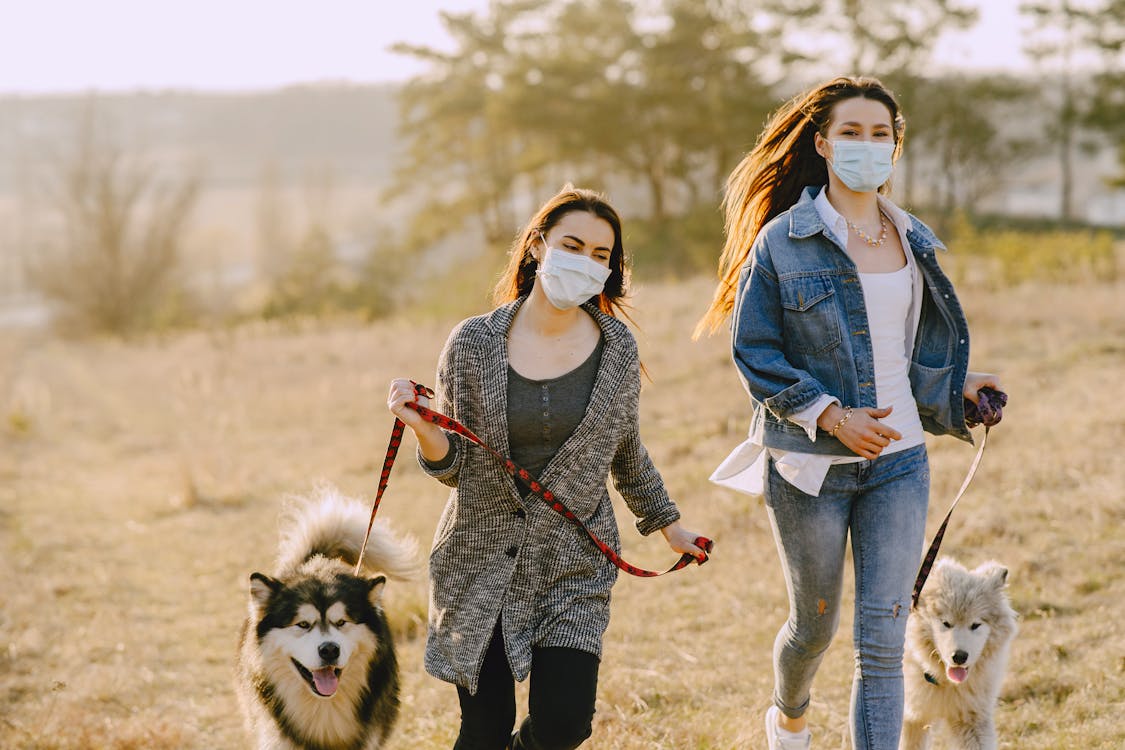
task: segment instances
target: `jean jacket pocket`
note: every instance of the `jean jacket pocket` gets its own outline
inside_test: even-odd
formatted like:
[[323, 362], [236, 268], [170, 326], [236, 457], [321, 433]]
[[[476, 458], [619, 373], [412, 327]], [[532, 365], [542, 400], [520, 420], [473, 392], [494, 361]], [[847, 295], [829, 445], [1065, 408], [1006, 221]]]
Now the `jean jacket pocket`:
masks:
[[807, 354], [818, 354], [839, 345], [841, 341], [841, 330], [839, 316], [835, 303], [835, 292], [830, 278], [823, 275], [802, 276], [779, 279], [780, 299], [784, 312], [784, 326], [783, 333], [787, 346], [796, 352]]

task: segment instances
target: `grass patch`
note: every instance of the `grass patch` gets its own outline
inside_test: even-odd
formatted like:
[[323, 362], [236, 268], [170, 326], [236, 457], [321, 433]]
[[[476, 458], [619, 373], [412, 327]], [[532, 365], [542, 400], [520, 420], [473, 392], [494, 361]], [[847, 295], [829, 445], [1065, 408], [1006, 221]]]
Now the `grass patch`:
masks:
[[[10, 360], [12, 382], [39, 383], [46, 397], [29, 401], [35, 438], [0, 456], [0, 558], [0, 747], [21, 750], [247, 748], [230, 677], [252, 570], [268, 570], [276, 549], [279, 499], [327, 478], [348, 495], [371, 498], [391, 423], [382, 403], [391, 377], [431, 380], [438, 352], [457, 318], [487, 309], [485, 294], [503, 259], [490, 256], [464, 268], [431, 267], [410, 311], [369, 325], [352, 318], [325, 319], [314, 325], [246, 324], [219, 335], [182, 331], [159, 341], [54, 341]], [[973, 330], [973, 366], [999, 370], [1012, 399], [973, 486], [951, 524], [943, 549], [972, 567], [992, 558], [1008, 566], [1013, 605], [1022, 617], [997, 718], [1002, 749], [1040, 750], [1125, 747], [1125, 659], [1118, 648], [1125, 611], [1121, 495], [1125, 474], [1114, 440], [1090, 440], [1090, 435], [1125, 435], [1125, 416], [1104, 404], [1123, 372], [1119, 302], [1125, 290], [1120, 282], [1076, 285], [1033, 282], [984, 294], [961, 292]], [[717, 539], [709, 565], [655, 580], [622, 579], [614, 591], [591, 746], [603, 750], [728, 750], [764, 746], [760, 722], [772, 690], [771, 645], [785, 614], [785, 589], [762, 502], [708, 484], [708, 473], [744, 435], [750, 414], [723, 335], [691, 344], [690, 332], [713, 287], [702, 276], [672, 285], [641, 273], [634, 298], [640, 353], [653, 377], [642, 393], [641, 436], [691, 529]], [[427, 592], [425, 579], [389, 585], [387, 602], [403, 676], [403, 713], [386, 750], [435, 750], [451, 747], [459, 716], [455, 689], [426, 675], [422, 666]], [[850, 570], [845, 576], [843, 621], [815, 683], [810, 720], [818, 747], [845, 748], [852, 671]], [[448, 492], [402, 458], [380, 512], [402, 533], [430, 540]], [[934, 492], [927, 539], [933, 534], [972, 457], [972, 447], [947, 439], [930, 441]], [[616, 504], [626, 558], [651, 568], [675, 558], [658, 536], [640, 537], [624, 504]], [[527, 683], [517, 690], [520, 717], [526, 711]]]

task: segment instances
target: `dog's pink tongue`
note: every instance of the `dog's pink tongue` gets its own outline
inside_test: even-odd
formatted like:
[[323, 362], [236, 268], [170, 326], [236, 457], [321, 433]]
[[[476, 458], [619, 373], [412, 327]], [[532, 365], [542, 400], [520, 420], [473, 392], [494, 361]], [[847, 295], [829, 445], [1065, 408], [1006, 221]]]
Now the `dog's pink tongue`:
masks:
[[950, 680], [956, 683], [961, 683], [966, 679], [968, 670], [963, 667], [949, 667], [947, 670], [947, 675]]
[[336, 691], [338, 687], [338, 678], [334, 667], [326, 667], [319, 669], [313, 670], [312, 675], [318, 693], [323, 696], [327, 697], [333, 695]]

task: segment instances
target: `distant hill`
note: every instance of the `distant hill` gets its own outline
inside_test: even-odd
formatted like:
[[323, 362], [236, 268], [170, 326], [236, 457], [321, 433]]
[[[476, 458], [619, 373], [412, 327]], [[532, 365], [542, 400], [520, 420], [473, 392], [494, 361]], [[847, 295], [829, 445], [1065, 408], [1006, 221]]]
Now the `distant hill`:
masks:
[[124, 148], [158, 158], [200, 160], [204, 165], [206, 182], [213, 187], [234, 187], [256, 184], [267, 164], [286, 176], [295, 176], [311, 170], [329, 169], [334, 179], [384, 184], [392, 173], [397, 141], [395, 133], [397, 120], [396, 87], [391, 85], [318, 84], [264, 92], [224, 93], [179, 91], [27, 97], [0, 97], [0, 192], [12, 192], [26, 181], [38, 162], [74, 142], [85, 111], [93, 105], [100, 128]]

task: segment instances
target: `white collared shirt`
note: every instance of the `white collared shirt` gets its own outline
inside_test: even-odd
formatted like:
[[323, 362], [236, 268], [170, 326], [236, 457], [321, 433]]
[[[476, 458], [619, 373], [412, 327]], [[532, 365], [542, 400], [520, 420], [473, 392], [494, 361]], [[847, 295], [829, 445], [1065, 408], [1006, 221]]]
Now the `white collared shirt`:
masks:
[[[762, 444], [749, 438], [731, 452], [710, 477], [711, 482], [756, 496], [764, 494], [768, 457], [772, 457], [779, 475], [805, 494], [817, 497], [831, 465], [863, 461], [861, 456], [837, 456], [789, 451], [771, 448], [767, 452]], [[911, 312], [905, 323], [905, 356], [910, 359], [919, 322], [922, 296], [921, 275], [914, 260], [906, 235], [913, 226], [909, 215], [883, 196], [877, 194], [878, 206], [891, 220], [898, 232], [912, 281]], [[828, 202], [826, 185], [814, 199], [814, 206], [830, 234], [846, 250], [848, 238], [847, 220]], [[811, 441], [815, 442], [817, 427], [816, 420], [829, 405], [840, 403], [838, 398], [824, 394], [810, 406], [790, 416], [790, 420], [804, 429]], [[912, 447], [923, 442], [920, 425], [902, 440], [893, 442], [882, 453], [887, 454]]]

